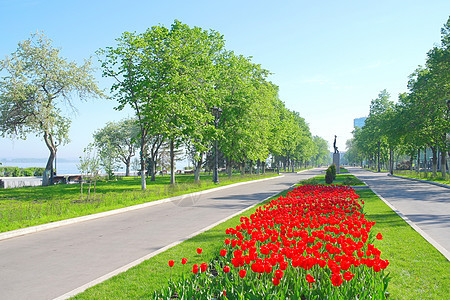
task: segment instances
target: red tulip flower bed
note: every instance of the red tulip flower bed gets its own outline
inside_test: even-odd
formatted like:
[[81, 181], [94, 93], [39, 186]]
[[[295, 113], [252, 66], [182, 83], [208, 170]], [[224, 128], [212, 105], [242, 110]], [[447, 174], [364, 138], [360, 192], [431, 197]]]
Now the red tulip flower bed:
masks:
[[[229, 237], [225, 241], [224, 248], [212, 263], [193, 266], [194, 279], [173, 283], [159, 295], [157, 299], [178, 295], [187, 299], [356, 299], [384, 299], [389, 279], [384, 273], [389, 262], [380, 258], [381, 253], [373, 244], [375, 237], [370, 230], [375, 223], [367, 220], [363, 214], [358, 195], [351, 188], [343, 186], [300, 186], [289, 192], [286, 197], [280, 197], [260, 207], [249, 217], [241, 217], [239, 226], [225, 230]], [[382, 240], [381, 234], [377, 234], [375, 239]]]

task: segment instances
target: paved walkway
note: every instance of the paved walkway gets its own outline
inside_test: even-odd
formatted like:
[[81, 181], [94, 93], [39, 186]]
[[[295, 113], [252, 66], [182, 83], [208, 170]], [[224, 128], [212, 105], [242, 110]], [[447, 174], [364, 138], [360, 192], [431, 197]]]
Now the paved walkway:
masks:
[[416, 226], [428, 236], [437, 243], [436, 248], [448, 258], [450, 257], [450, 189], [430, 184], [391, 176], [387, 176], [387, 173], [377, 173], [358, 168], [347, 168], [351, 173], [368, 184], [371, 189], [380, 195], [394, 207], [398, 211], [405, 216]]
[[53, 299], [89, 283], [109, 273], [146, 256], [174, 242], [182, 239], [289, 187], [297, 182], [320, 174], [323, 169], [316, 169], [297, 174], [285, 174], [284, 177], [237, 186], [194, 197], [187, 197], [182, 200], [165, 203], [129, 212], [13, 238], [0, 241], [0, 299], [25, 299]]

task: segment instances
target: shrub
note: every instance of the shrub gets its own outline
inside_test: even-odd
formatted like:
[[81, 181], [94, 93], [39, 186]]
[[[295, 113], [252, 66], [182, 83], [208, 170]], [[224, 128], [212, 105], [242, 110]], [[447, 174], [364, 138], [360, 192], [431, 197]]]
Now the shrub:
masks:
[[336, 178], [336, 171], [337, 173], [336, 166], [333, 164], [329, 166], [329, 170], [330, 169], [332, 173], [333, 179], [334, 181]]
[[[333, 173], [331, 169], [331, 166], [326, 170], [325, 181], [327, 184], [332, 184], [333, 180], [334, 180]], [[332, 166], [334, 166], [333, 164]]]
[[22, 169], [23, 176], [34, 176], [34, 168], [24, 168], [26, 169]]

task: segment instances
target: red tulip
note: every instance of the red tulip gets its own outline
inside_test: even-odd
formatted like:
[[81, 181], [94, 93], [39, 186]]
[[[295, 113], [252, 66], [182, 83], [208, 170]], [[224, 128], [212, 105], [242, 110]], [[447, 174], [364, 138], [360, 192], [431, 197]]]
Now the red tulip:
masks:
[[229, 273], [230, 272], [230, 268], [227, 264], [226, 267], [225, 265], [223, 269], [224, 273]]
[[174, 265], [174, 261], [173, 260], [169, 260], [169, 262], [168, 263], [170, 267], [173, 267]]
[[314, 277], [309, 274], [307, 274], [306, 279], [308, 283], [314, 283], [315, 281]]
[[378, 240], [382, 240], [383, 238], [382, 234], [380, 233], [379, 232], [376, 236], [376, 237]]
[[273, 276], [272, 281], [275, 286], [278, 286], [280, 282], [279, 278], [275, 277], [274, 278]]
[[197, 253], [200, 254], [201, 254], [203, 250], [201, 249], [203, 248], [197, 248]]
[[187, 258], [182, 258], [181, 262], [183, 265], [187, 263]]
[[192, 272], [195, 274], [197, 274], [199, 270], [199, 268], [197, 264], [195, 264], [194, 263]]
[[247, 271], [245, 269], [241, 269], [239, 272], [239, 276], [242, 278], [244, 278], [246, 275]]
[[220, 255], [224, 257], [225, 255], [226, 257], [227, 251], [226, 249], [221, 249], [220, 254]]
[[201, 272], [205, 272], [207, 269], [207, 263], [202, 263], [200, 266]]
[[340, 286], [343, 282], [343, 281], [342, 277], [340, 273], [336, 273], [332, 275], [331, 280], [332, 284], [335, 286]]
[[343, 276], [346, 281], [350, 281], [354, 276], [355, 275], [350, 272], [351, 271], [346, 271]]
[[283, 276], [283, 271], [279, 269], [275, 271], [275, 277], [279, 279], [281, 279]]

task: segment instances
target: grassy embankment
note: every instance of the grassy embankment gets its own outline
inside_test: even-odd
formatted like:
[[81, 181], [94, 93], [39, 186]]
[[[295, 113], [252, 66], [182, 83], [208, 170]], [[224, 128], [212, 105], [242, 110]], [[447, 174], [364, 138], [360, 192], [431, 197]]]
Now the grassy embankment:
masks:
[[[382, 258], [391, 261], [387, 270], [392, 278], [389, 284], [388, 291], [391, 299], [447, 299], [450, 292], [450, 262], [394, 212], [369, 189], [356, 190], [365, 203], [364, 208], [368, 219], [377, 222], [372, 230], [376, 233], [380, 232], [385, 238], [381, 241], [376, 241], [375, 246], [380, 249]], [[191, 268], [187, 267], [195, 263], [209, 262], [218, 255], [226, 237], [225, 229], [234, 226], [239, 223], [240, 215], [229, 220], [166, 251], [157, 255], [141, 264], [98, 285], [93, 287], [78, 295], [73, 299], [153, 299], [154, 292], [159, 290], [167, 283], [168, 277], [174, 279], [191, 276]], [[171, 270], [166, 263], [170, 260], [175, 260], [175, 265]], [[243, 216], [248, 216], [254, 212], [256, 207], [244, 212]], [[180, 262], [185, 256], [188, 260], [188, 264], [183, 266]], [[199, 247], [203, 249], [202, 255], [198, 255], [195, 250]], [[321, 177], [315, 180], [320, 181]]]
[[450, 185], [450, 177], [443, 178], [440, 172], [436, 174], [438, 175], [434, 176], [433, 176], [432, 172], [422, 172], [418, 173], [414, 171], [402, 170], [394, 170], [394, 175], [405, 177], [407, 177], [424, 180]]
[[211, 175], [202, 175], [200, 183], [194, 183], [194, 175], [176, 175], [176, 186], [170, 186], [170, 176], [158, 176], [154, 182], [147, 180], [147, 191], [141, 191], [140, 178], [134, 177], [121, 178], [116, 181], [99, 181], [96, 185], [95, 200], [92, 187], [89, 201], [87, 199], [88, 185], [84, 183], [84, 199], [81, 200], [80, 184], [63, 184], [46, 187], [28, 187], [9, 189], [0, 189], [0, 232], [3, 232], [26, 227], [102, 212], [161, 199], [208, 189], [240, 182], [277, 176], [274, 172], [258, 175], [247, 175], [243, 176], [236, 174], [229, 178], [225, 175], [219, 177], [220, 185], [213, 184]]

